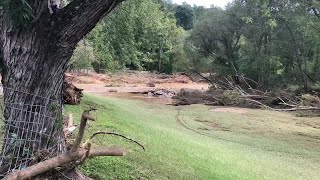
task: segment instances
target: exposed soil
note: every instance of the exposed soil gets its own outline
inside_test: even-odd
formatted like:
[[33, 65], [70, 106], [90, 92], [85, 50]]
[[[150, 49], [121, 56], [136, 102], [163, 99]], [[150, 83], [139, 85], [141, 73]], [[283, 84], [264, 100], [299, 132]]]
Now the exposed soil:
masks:
[[171, 75], [163, 74], [158, 74], [147, 72], [141, 71], [143, 72], [137, 71], [131, 71], [129, 72], [121, 72], [109, 74], [86, 73], [67, 73], [66, 76], [72, 80], [74, 84], [109, 84], [111, 85], [116, 83], [120, 85], [120, 84], [124, 85], [125, 84], [143, 84], [147, 85], [148, 83], [159, 84], [168, 83], [172, 83], [185, 84], [192, 83], [192, 81], [188, 76], [180, 74]]
[[96, 94], [104, 96], [113, 97], [122, 99], [137, 100], [152, 104], [172, 104], [173, 100], [170, 98], [168, 98], [152, 97], [142, 94], [136, 94], [124, 92], [118, 92], [112, 93], [109, 92], [105, 93], [96, 93]]
[[103, 84], [85, 84], [73, 83], [79, 88], [84, 89], [85, 92], [96, 93], [106, 93], [111, 91], [120, 92], [125, 93], [123, 92], [132, 93], [142, 93], [157, 89], [166, 89], [171, 90], [176, 92], [180, 91], [181, 88], [205, 90], [207, 89], [209, 85], [207, 84], [202, 83], [200, 84], [191, 82], [191, 83], [186, 84], [176, 83], [169, 83], [155, 84], [155, 87], [147, 87], [146, 84], [121, 84], [120, 86], [116, 87], [110, 86]]
[[243, 114], [248, 112], [248, 109], [244, 108], [230, 107], [218, 107], [213, 109], [210, 111], [217, 112], [221, 112], [232, 113]]
[[84, 92], [86, 92], [103, 95], [104, 96], [109, 96], [127, 99], [131, 99], [140, 100], [151, 103], [172, 104], [171, 94], [170, 96], [165, 95], [163, 96], [151, 97], [149, 92], [154, 92], [160, 90], [174, 92], [172, 93], [179, 92], [182, 88], [193, 89], [203, 91], [208, 90], [209, 84], [205, 83], [201, 83], [193, 82], [188, 76], [180, 74], [170, 75], [160, 74], [156, 74], [148, 72], [129, 72], [125, 73], [105, 74], [87, 73], [89, 74], [80, 73], [67, 73], [65, 77], [70, 80], [79, 88], [84, 89]]
[[74, 84], [104, 84], [109, 81], [109, 77], [103, 74], [89, 73], [66, 73], [65, 75], [67, 79], [71, 80]]

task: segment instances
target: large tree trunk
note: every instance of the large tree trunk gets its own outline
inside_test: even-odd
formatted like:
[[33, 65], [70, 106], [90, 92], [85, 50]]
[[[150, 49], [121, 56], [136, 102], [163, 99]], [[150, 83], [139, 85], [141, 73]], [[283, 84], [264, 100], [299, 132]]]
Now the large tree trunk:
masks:
[[0, 174], [4, 174], [12, 169], [19, 169], [30, 166], [39, 152], [45, 149], [49, 155], [53, 156], [57, 153], [65, 151], [65, 147], [63, 141], [61, 108], [62, 106], [62, 85], [64, 75], [74, 44], [71, 45], [66, 54], [58, 54], [56, 51], [60, 48], [55, 44], [50, 42], [55, 40], [49, 36], [49, 39], [44, 31], [35, 27], [33, 30], [24, 32], [17, 30], [8, 25], [4, 34], [5, 40], [3, 43], [3, 54], [6, 70], [4, 80], [4, 114], [6, 127], [4, 141], [1, 157], [1, 169]]
[[64, 78], [64, 74], [75, 47], [79, 40], [91, 30], [101, 18], [107, 14], [119, 4], [123, 0], [88, 0], [84, 2], [81, 0], [74, 0], [67, 6], [56, 14], [50, 15], [47, 6], [47, 0], [26, 0], [33, 7], [33, 15], [37, 17], [27, 29], [18, 28], [7, 14], [0, 12], [0, 48], [6, 70], [4, 74], [4, 107], [5, 129], [4, 138], [0, 160], [0, 177], [14, 169], [22, 169], [29, 166], [36, 161], [42, 161], [41, 157], [44, 153], [48, 156], [53, 156], [66, 150], [63, 137], [62, 128], [62, 86]]

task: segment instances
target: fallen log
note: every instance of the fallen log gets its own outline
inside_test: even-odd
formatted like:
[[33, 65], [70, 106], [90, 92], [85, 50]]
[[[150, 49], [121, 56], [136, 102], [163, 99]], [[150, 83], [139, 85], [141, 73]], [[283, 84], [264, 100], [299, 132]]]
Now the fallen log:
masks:
[[272, 109], [275, 111], [281, 111], [285, 112], [288, 111], [286, 112], [293, 111], [300, 111], [307, 110], [320, 111], [320, 108], [314, 107], [296, 107], [298, 108], [283, 109]]
[[[121, 148], [113, 147], [100, 147], [98, 148], [89, 150], [83, 149], [79, 150], [75, 152], [69, 152], [55, 157], [39, 163], [29, 167], [23, 170], [18, 171], [11, 174], [7, 177], [4, 179], [9, 180], [22, 180], [31, 178], [35, 176], [43, 173], [58, 167], [74, 161], [79, 160], [85, 156], [89, 157], [104, 156], [123, 156], [125, 155], [125, 151]], [[87, 155], [85, 154], [90, 153]]]

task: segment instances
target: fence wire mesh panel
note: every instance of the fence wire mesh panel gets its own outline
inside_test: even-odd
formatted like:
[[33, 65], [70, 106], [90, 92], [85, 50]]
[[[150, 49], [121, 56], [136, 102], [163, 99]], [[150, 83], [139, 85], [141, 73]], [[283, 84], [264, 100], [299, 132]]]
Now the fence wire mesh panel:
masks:
[[4, 89], [7, 96], [3, 99], [2, 110], [2, 129], [1, 133], [2, 139], [0, 159], [0, 178], [1, 178], [14, 171], [24, 169], [32, 165], [45, 160], [48, 158], [56, 155], [64, 151], [64, 142], [62, 129], [63, 123], [62, 112], [60, 107], [61, 101], [53, 99], [50, 97], [43, 97], [40, 95], [32, 94], [11, 89]]

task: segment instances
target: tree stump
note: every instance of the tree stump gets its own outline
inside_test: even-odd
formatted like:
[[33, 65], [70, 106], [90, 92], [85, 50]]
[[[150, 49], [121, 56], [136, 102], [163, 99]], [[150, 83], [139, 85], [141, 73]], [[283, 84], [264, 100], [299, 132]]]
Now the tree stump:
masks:
[[63, 98], [64, 104], [76, 105], [80, 104], [81, 100], [81, 97], [83, 97], [83, 89], [80, 89], [73, 85], [71, 81], [67, 79], [65, 79], [63, 85]]

